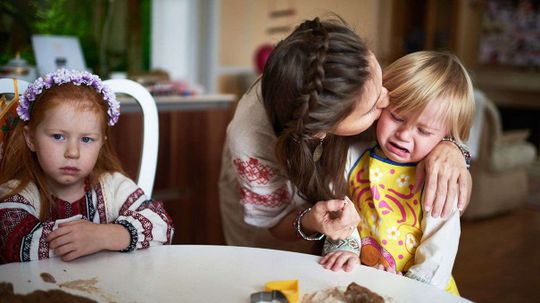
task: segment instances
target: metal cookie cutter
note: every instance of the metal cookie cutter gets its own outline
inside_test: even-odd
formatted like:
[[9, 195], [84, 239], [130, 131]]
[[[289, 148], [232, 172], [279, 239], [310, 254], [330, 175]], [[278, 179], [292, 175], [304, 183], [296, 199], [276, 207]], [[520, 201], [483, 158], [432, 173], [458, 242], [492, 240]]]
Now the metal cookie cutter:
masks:
[[270, 291], [266, 291], [258, 292], [251, 294], [250, 299], [250, 303], [289, 303], [289, 302], [286, 297], [281, 291], [277, 290], [272, 290]]

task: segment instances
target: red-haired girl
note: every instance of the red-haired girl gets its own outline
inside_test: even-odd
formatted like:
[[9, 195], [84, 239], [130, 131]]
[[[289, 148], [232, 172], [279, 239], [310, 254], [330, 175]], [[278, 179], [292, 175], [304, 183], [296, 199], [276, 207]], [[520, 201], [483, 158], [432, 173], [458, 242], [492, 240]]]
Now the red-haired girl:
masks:
[[110, 127], [117, 122], [119, 115], [119, 105], [110, 89], [104, 85], [98, 77], [89, 73], [62, 69], [38, 79], [29, 86], [20, 100], [17, 111], [20, 121], [11, 134], [0, 165], [0, 263], [28, 261], [58, 256], [67, 261], [103, 250], [131, 251], [155, 245], [170, 243], [174, 231], [171, 220], [161, 202], [150, 199], [133, 181], [126, 177], [110, 141]]

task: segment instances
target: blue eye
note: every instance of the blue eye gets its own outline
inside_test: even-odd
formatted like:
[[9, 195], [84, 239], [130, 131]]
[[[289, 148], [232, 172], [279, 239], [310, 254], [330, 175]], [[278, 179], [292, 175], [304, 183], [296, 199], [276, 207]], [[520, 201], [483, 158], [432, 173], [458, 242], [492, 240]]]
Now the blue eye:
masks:
[[89, 143], [95, 141], [93, 138], [87, 137], [82, 137], [81, 140], [83, 143]]
[[58, 140], [63, 140], [64, 138], [64, 136], [60, 134], [54, 134], [52, 135], [53, 139]]

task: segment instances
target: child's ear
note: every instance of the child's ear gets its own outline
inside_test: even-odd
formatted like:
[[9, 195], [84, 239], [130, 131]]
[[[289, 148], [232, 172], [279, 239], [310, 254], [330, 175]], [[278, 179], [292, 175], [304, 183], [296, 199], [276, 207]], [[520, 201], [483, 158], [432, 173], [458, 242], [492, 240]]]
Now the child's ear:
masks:
[[31, 151], [34, 152], [36, 151], [35, 145], [33, 141], [34, 139], [34, 138], [28, 126], [25, 126], [24, 129], [23, 133], [24, 135], [26, 144]]

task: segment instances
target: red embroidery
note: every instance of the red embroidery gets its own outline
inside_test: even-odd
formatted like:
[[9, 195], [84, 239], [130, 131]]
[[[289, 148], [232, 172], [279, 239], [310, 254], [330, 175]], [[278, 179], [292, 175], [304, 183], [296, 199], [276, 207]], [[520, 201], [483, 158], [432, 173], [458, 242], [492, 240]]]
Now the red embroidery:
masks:
[[268, 207], [277, 207], [290, 202], [290, 194], [284, 186], [269, 194], [264, 195], [258, 194], [246, 188], [242, 187], [240, 189], [240, 195], [242, 202], [250, 204], [261, 205]]
[[239, 159], [234, 159], [233, 162], [240, 177], [249, 182], [255, 182], [259, 184], [267, 184], [271, 178], [277, 175], [277, 171], [269, 166], [264, 164], [260, 163], [258, 159], [252, 158], [250, 157], [248, 161], [243, 161]]
[[150, 241], [153, 240], [152, 232], [153, 226], [152, 222], [147, 218], [139, 213], [129, 210], [127, 211], [126, 212], [126, 216], [130, 216], [140, 222], [141, 225], [143, 230], [142, 229], [142, 233], [144, 236], [144, 240], [140, 241], [140, 238], [139, 241], [141, 244], [143, 249], [150, 247]]
[[96, 205], [99, 217], [99, 222], [102, 223], [107, 223], [106, 213], [105, 206], [105, 201], [102, 188], [100, 182], [96, 187], [95, 189], [97, 198]]
[[28, 235], [39, 222], [37, 218], [29, 214], [26, 211], [18, 209], [0, 209], [0, 263], [19, 262], [24, 261], [21, 257], [21, 249], [22, 243], [26, 235]]
[[144, 193], [141, 188], [137, 188], [133, 193], [129, 195], [125, 202], [123, 204], [119, 212], [119, 214], [122, 214], [126, 212], [140, 197], [144, 195]]
[[38, 254], [38, 258], [41, 260], [44, 259], [49, 258], [49, 244], [47, 240], [47, 236], [51, 233], [54, 226], [54, 222], [50, 221], [51, 222], [44, 223], [42, 226], [42, 232], [41, 236], [39, 240]]

